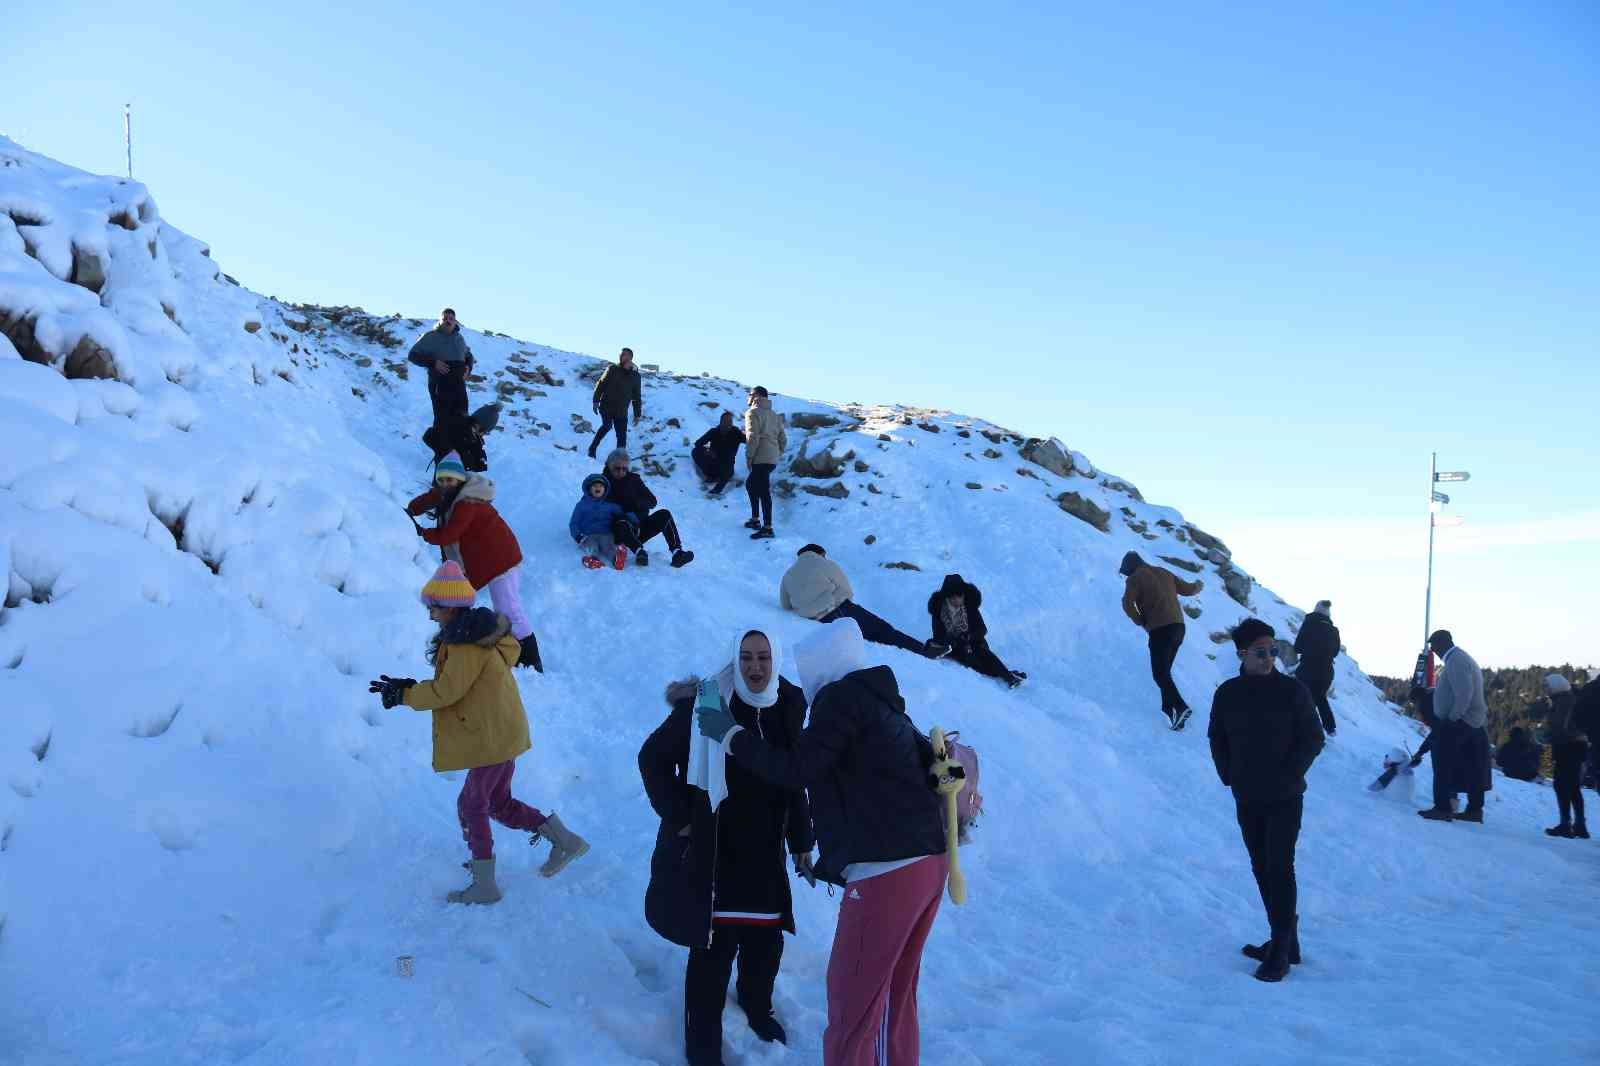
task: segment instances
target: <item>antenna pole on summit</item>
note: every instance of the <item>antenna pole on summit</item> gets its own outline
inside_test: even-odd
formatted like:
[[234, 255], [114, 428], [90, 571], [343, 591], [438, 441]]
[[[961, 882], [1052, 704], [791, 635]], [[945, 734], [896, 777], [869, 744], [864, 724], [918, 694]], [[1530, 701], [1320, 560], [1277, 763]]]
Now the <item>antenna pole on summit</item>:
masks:
[[125, 109], [124, 122], [127, 175], [130, 180], [133, 178], [132, 163], [131, 136], [131, 103], [125, 103]]

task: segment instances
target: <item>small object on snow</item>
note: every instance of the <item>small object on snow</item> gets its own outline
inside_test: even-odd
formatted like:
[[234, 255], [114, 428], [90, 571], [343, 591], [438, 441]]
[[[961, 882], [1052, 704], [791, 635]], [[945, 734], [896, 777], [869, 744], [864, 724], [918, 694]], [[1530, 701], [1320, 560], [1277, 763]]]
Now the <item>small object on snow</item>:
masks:
[[1184, 707], [1177, 711], [1173, 717], [1171, 728], [1174, 732], [1183, 730], [1192, 713], [1192, 709], [1188, 707]]
[[593, 555], [584, 555], [581, 560], [582, 565], [586, 568], [593, 570], [603, 569], [605, 564], [597, 557]]
[[405, 978], [411, 978], [414, 974], [414, 956], [407, 954], [396, 957], [396, 965], [398, 975]]
[[627, 549], [619, 545], [615, 550], [612, 563], [614, 569], [620, 571], [625, 568], [627, 557]]

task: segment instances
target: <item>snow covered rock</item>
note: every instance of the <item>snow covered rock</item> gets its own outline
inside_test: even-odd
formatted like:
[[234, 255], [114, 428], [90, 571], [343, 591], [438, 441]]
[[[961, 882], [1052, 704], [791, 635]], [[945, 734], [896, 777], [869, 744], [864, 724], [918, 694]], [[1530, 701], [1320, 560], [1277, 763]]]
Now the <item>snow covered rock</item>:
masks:
[[1061, 477], [1071, 476], [1073, 472], [1073, 462], [1069, 450], [1057, 439], [1030, 438], [1021, 448], [1021, 455], [1026, 460], [1040, 466]]

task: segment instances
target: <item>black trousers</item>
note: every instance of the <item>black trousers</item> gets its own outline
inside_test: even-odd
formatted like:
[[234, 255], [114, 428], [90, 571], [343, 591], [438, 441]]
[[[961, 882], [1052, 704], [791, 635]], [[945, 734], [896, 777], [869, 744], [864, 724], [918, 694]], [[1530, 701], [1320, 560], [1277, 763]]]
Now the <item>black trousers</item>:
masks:
[[1311, 693], [1325, 733], [1332, 734], [1336, 729], [1336, 723], [1331, 708], [1328, 697], [1332, 682], [1331, 678], [1325, 681], [1319, 678], [1314, 679], [1302, 679], [1309, 689]]
[[776, 464], [764, 464], [753, 464], [750, 468], [746, 483], [747, 494], [750, 501], [753, 519], [760, 521], [763, 526], [770, 528], [772, 524], [773, 503], [770, 488], [770, 478]]
[[985, 676], [1007, 680], [1011, 678], [1011, 672], [992, 650], [983, 638], [965, 645], [958, 645], [953, 648], [950, 658]]
[[854, 619], [860, 627], [864, 638], [871, 642], [897, 647], [925, 656], [927, 652], [925, 643], [898, 630], [885, 620], [847, 599], [833, 610], [818, 618], [819, 622], [828, 623], [840, 618], [846, 617]]
[[741, 1007], [753, 1018], [772, 1014], [772, 994], [783, 951], [783, 930], [775, 926], [720, 925], [715, 926], [710, 948], [691, 947], [685, 975], [685, 1043], [688, 1053], [702, 1052], [720, 1058], [722, 1015], [734, 962], [738, 961], [737, 998]]
[[619, 517], [613, 522], [611, 530], [614, 540], [636, 552], [642, 548], [643, 544], [659, 534], [663, 534], [670, 551], [681, 551], [682, 545], [671, 511], [664, 509], [659, 509], [646, 516], [637, 527], [626, 518]]
[[593, 458], [599, 445], [607, 433], [615, 429], [616, 443], [618, 448], [626, 448], [628, 423], [628, 414], [625, 409], [619, 416], [606, 412], [601, 412], [601, 422], [588, 450], [589, 455]]
[[1252, 869], [1274, 939], [1293, 936], [1297, 909], [1297, 888], [1294, 860], [1303, 811], [1303, 796], [1266, 805], [1236, 801], [1237, 817]]
[[1150, 630], [1148, 641], [1152, 675], [1162, 695], [1162, 710], [1170, 715], [1175, 710], [1184, 710], [1188, 706], [1174, 684], [1171, 674], [1171, 668], [1185, 635], [1185, 626], [1180, 622]]
[[468, 414], [469, 403], [466, 382], [466, 368], [462, 363], [458, 369], [442, 375], [431, 370], [427, 371], [427, 385], [433, 412], [433, 423], [438, 426], [447, 416]]
[[1585, 809], [1581, 786], [1582, 769], [1589, 747], [1585, 741], [1577, 740], [1551, 746], [1554, 763], [1554, 785], [1561, 824], [1568, 825], [1585, 821]]
[[693, 461], [702, 478], [712, 483], [711, 492], [719, 494], [733, 477], [731, 460], [724, 463], [714, 455], [696, 449], [692, 454]]
[[1472, 747], [1478, 740], [1478, 731], [1458, 721], [1442, 720], [1435, 727], [1436, 740], [1430, 751], [1432, 761], [1434, 808], [1441, 810], [1452, 810], [1456, 793], [1467, 792], [1467, 812], [1482, 811], [1484, 806], [1484, 791], [1481, 787], [1461, 788], [1462, 783], [1477, 784], [1481, 767], [1476, 766]]

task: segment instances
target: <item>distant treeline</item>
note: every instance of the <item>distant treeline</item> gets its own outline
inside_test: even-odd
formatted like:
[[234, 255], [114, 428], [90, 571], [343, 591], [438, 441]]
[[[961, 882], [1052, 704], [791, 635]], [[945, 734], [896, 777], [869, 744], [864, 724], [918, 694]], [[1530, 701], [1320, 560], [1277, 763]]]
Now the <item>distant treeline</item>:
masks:
[[[1539, 704], [1544, 698], [1543, 679], [1550, 673], [1562, 674], [1577, 689], [1585, 682], [1586, 669], [1564, 664], [1556, 667], [1536, 666], [1484, 670], [1485, 692], [1488, 709], [1487, 727], [1491, 742], [1497, 746], [1504, 741], [1512, 727], [1521, 726], [1529, 732], [1530, 737], [1537, 737], [1543, 727], [1543, 711]], [[1415, 714], [1408, 704], [1411, 679], [1372, 676], [1385, 698]]]

